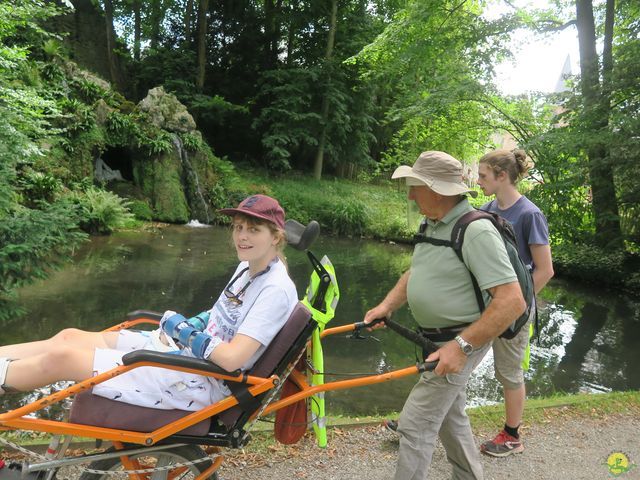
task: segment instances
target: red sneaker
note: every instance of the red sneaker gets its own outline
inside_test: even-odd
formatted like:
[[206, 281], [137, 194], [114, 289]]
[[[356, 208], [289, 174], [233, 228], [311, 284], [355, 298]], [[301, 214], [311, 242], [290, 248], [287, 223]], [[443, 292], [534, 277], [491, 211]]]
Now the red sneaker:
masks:
[[508, 434], [506, 431], [502, 430], [493, 440], [484, 442], [480, 447], [481, 452], [496, 457], [505, 457], [515, 453], [520, 453], [524, 451], [524, 446], [520, 440]]
[[382, 423], [385, 428], [390, 431], [394, 433], [397, 433], [398, 424], [397, 420], [385, 419]]

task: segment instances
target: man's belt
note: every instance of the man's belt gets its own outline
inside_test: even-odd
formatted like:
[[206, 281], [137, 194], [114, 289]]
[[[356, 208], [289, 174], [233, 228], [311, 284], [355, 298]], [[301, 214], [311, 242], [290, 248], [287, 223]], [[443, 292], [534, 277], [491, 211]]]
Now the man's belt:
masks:
[[425, 328], [419, 327], [418, 329], [419, 333], [430, 340], [434, 342], [446, 342], [454, 339], [457, 335], [468, 327], [471, 323], [466, 323], [468, 324], [463, 324], [449, 327], [437, 328]]

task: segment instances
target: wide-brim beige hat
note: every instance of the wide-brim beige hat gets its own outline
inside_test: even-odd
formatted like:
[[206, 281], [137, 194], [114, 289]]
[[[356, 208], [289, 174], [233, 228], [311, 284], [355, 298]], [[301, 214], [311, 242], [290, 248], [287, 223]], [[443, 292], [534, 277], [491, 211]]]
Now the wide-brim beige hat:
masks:
[[448, 196], [454, 196], [468, 193], [473, 197], [477, 197], [478, 192], [468, 187], [463, 181], [462, 166], [461, 162], [445, 152], [437, 151], [427, 151], [420, 154], [420, 155], [412, 167], [406, 166], [400, 166], [392, 173], [392, 179], [405, 178], [408, 186], [426, 185], [432, 190], [441, 195]]

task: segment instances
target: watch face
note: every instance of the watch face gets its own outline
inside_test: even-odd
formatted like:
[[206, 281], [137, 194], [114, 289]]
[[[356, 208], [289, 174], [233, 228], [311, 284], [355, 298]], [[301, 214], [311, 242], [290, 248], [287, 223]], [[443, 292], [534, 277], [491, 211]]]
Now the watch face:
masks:
[[458, 336], [455, 339], [460, 346], [461, 349], [465, 355], [470, 355], [473, 351], [473, 346], [469, 343], [465, 341], [462, 337]]

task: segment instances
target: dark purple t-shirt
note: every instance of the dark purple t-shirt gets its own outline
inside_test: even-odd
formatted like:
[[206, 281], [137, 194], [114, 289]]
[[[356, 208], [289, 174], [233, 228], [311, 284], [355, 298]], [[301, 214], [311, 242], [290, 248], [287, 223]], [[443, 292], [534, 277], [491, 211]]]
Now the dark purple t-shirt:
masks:
[[495, 212], [507, 220], [511, 223], [515, 231], [518, 247], [518, 251], [524, 263], [534, 268], [531, 252], [529, 245], [534, 244], [540, 244], [545, 245], [549, 244], [549, 236], [548, 225], [545, 216], [536, 205], [524, 196], [521, 196], [512, 206], [504, 210], [498, 208], [498, 204], [496, 199], [492, 200], [481, 207], [481, 210]]

